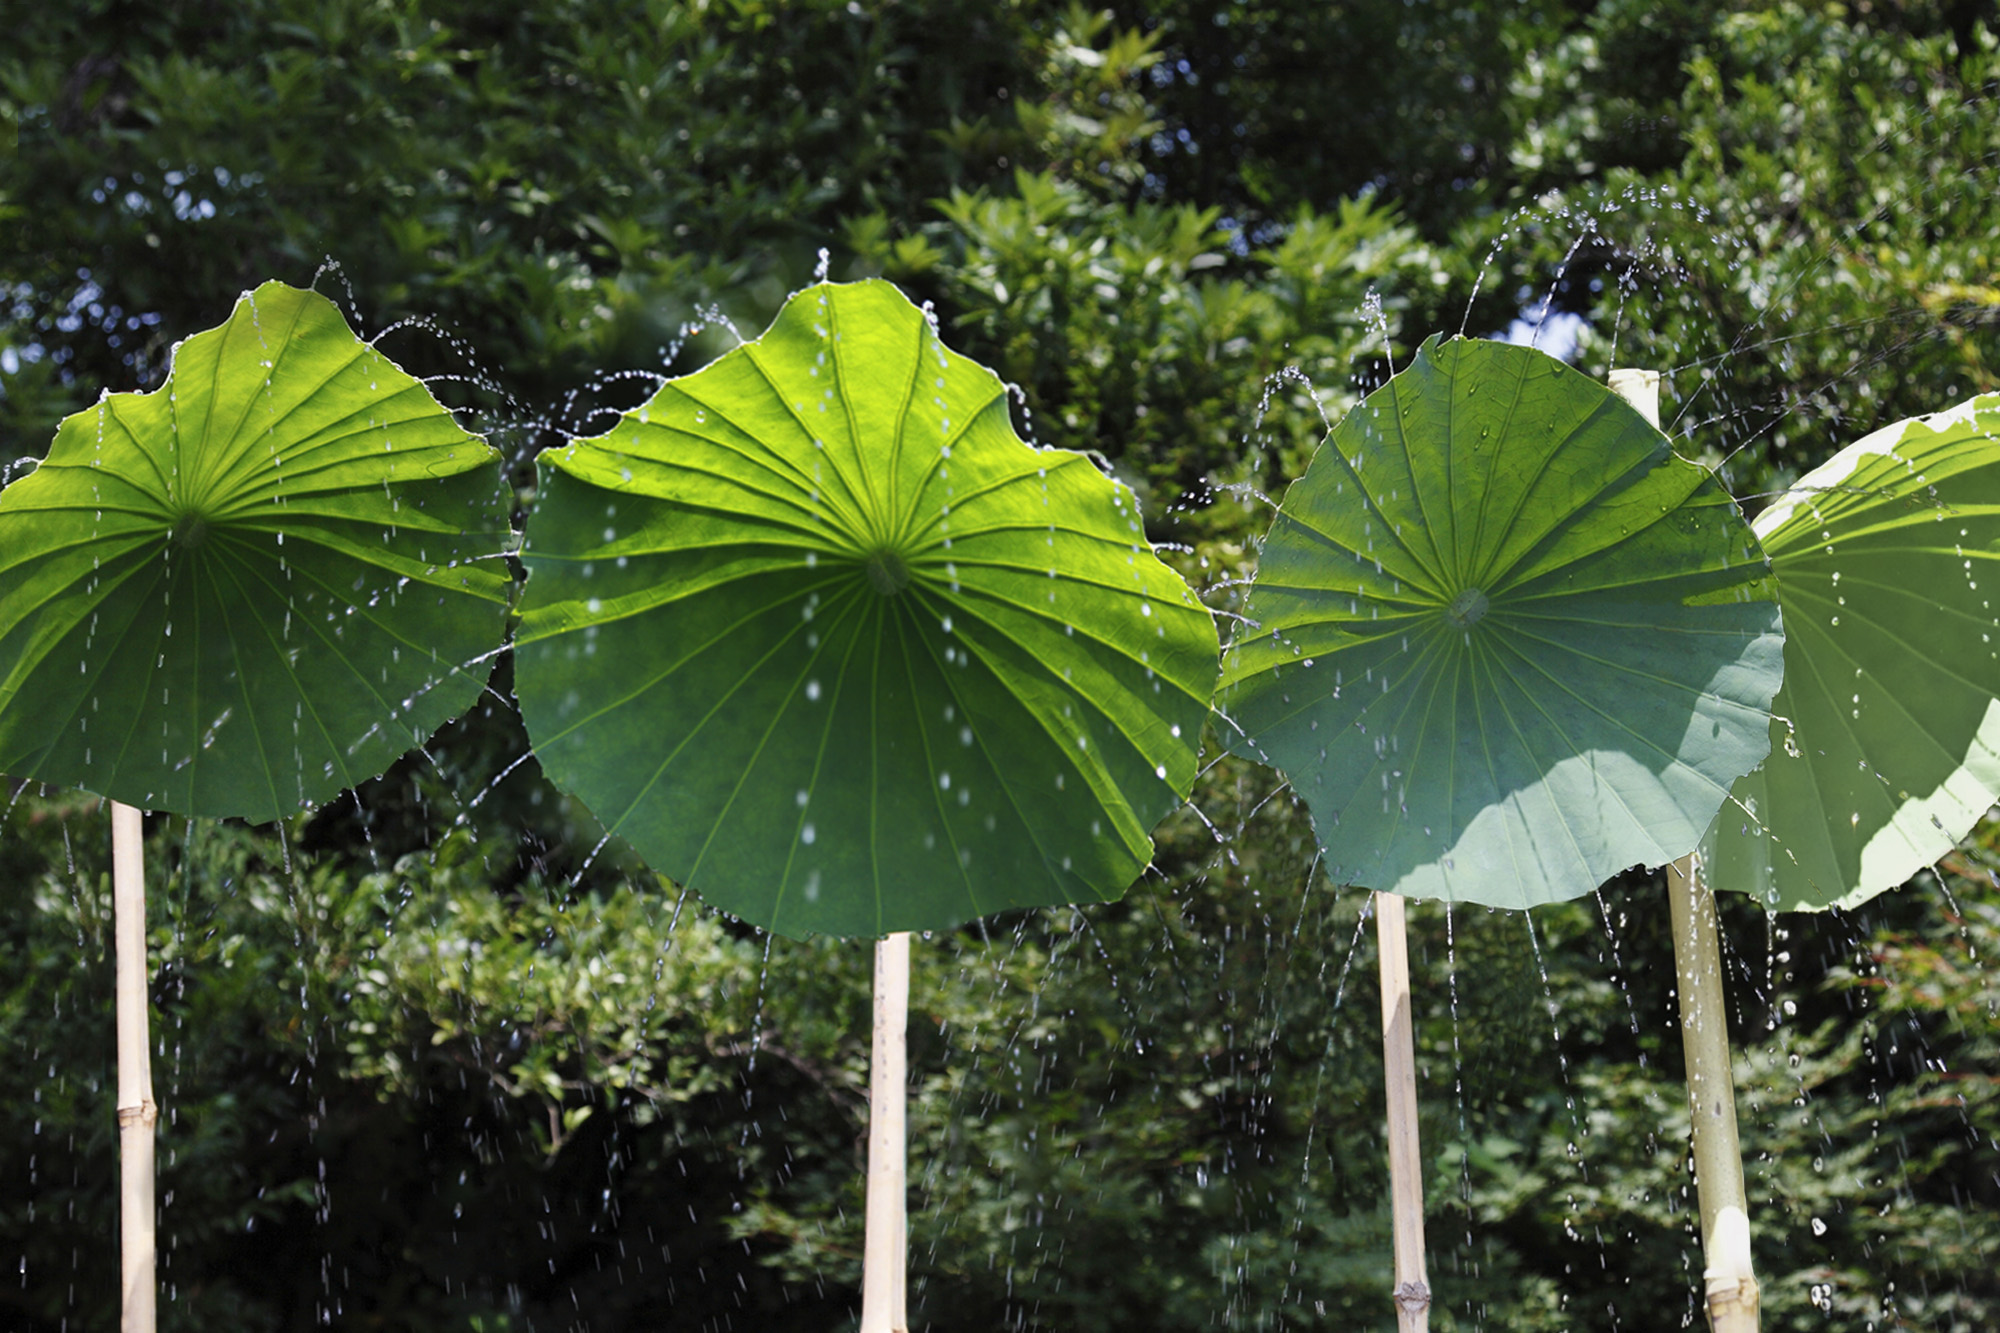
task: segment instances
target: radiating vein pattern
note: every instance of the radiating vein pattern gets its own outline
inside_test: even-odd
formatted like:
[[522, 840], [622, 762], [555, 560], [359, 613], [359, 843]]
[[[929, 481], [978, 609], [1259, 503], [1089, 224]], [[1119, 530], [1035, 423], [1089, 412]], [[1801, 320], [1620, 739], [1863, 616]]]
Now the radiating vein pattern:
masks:
[[1013, 433], [1004, 386], [989, 372], [946, 348], [925, 316], [887, 283], [820, 284], [793, 297], [765, 335], [662, 389], [604, 435], [546, 453], [522, 555], [529, 572], [516, 648], [517, 694], [542, 767], [662, 871], [726, 910], [784, 934], [878, 935], [896, 929], [943, 928], [1000, 909], [1119, 897], [1151, 857], [1150, 828], [1187, 796], [1218, 659], [1213, 619], [1147, 544], [1134, 499], [1080, 454], [1031, 448]]
[[1243, 630], [1227, 651], [1217, 704], [1231, 749], [1281, 768], [1308, 804], [1335, 879], [1410, 895], [1517, 907], [1580, 896], [1631, 864], [1657, 865], [1692, 850], [1732, 783], [1764, 755], [1783, 639], [1762, 552], [1732, 501], [1702, 469], [1676, 458], [1661, 434], [1604, 388], [1538, 351], [1470, 340], [1431, 340], [1408, 367], [1344, 418], [1285, 497], [1261, 551]]
[[166, 384], [152, 393], [111, 395], [63, 422], [44, 462], [0, 494], [0, 772], [84, 787], [141, 807], [271, 820], [380, 773], [474, 698], [505, 630], [508, 501], [491, 448], [461, 429], [424, 386], [354, 335], [330, 300], [273, 282], [241, 297], [228, 322], [177, 345]]
[[1986, 395], [1932, 416], [1896, 423], [1846, 448], [1790, 488], [1754, 522], [1776, 574], [1787, 630], [1785, 684], [1773, 705], [1772, 752], [1760, 768], [1739, 781], [1704, 844], [1711, 883], [1752, 894], [1779, 911], [1852, 905], [1899, 884], [1952, 848], [2000, 798], [2000, 620], [1993, 601], [2000, 590], [2000, 395]]

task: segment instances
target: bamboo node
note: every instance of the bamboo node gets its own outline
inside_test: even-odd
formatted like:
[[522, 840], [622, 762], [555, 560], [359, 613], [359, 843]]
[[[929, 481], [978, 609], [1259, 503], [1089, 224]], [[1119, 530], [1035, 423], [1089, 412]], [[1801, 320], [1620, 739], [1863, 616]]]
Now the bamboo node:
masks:
[[1711, 1329], [1755, 1328], [1760, 1306], [1760, 1287], [1754, 1276], [1727, 1276], [1707, 1275], [1706, 1294]]
[[1394, 1300], [1399, 1309], [1408, 1315], [1426, 1314], [1431, 1304], [1431, 1294], [1427, 1284], [1421, 1281], [1407, 1281], [1398, 1285], [1394, 1293]]
[[159, 1108], [150, 1098], [135, 1106], [122, 1106], [117, 1108], [117, 1120], [121, 1129], [134, 1125], [138, 1125], [149, 1130], [156, 1127], [159, 1115]]

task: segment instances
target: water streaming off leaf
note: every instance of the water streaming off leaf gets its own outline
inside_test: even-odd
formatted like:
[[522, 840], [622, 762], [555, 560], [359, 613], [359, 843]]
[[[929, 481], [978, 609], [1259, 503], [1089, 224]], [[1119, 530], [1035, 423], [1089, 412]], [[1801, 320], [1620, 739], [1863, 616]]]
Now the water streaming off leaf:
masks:
[[[840, 1212], [864, 1071], [865, 956], [831, 943], [773, 940], [597, 865], [566, 881], [547, 848], [515, 858], [503, 818], [406, 851], [398, 800], [384, 787], [308, 823], [287, 871], [275, 839], [178, 822], [155, 825], [159, 924], [173, 956], [157, 984], [164, 1278], [187, 1302], [223, 1255], [302, 1250], [322, 1309], [365, 1308], [387, 1238], [424, 1261], [431, 1301], [574, 1313], [646, 1289], [661, 1317], [743, 1315], [745, 1288], [704, 1293], [723, 1273], [741, 1271], [758, 1298], [837, 1303], [854, 1279], [855, 1208]], [[1316, 882], [1304, 810], [1234, 760], [1211, 767], [1203, 804], [1163, 830], [1159, 873], [1122, 905], [1021, 915], [920, 943], [914, 1048], [914, 1251], [926, 1299], [1049, 1302], [1111, 1260], [1134, 1264], [1183, 1226], [1205, 1234], [1188, 1273], [1230, 1323], [1369, 1317], [1387, 1235], [1379, 1212], [1379, 1066], [1364, 898]], [[1677, 1056], [1655, 932], [1657, 887], [1636, 879], [1607, 888], [1599, 904], [1538, 912], [1528, 948], [1518, 914], [1418, 909], [1412, 932], [1435, 1178], [1432, 1281], [1478, 1311], [1528, 1282], [1491, 1211], [1532, 1201], [1543, 1271], [1566, 1286], [1591, 1282], [1653, 1227], [1687, 1227]], [[1794, 1240], [1803, 1261], [1865, 1238], [1899, 1272], [1917, 1257], [1901, 1240], [1941, 1206], [1894, 1136], [1868, 1133], [1906, 1087], [1941, 1086], [1970, 1047], [1916, 1030], [1869, 987], [1878, 970], [1928, 966], [1908, 930], [1941, 924], [1942, 956], [1996, 945], [1990, 920], [1956, 933], [1917, 893], [1881, 901], [1888, 914], [1786, 919], [1758, 955], [1737, 956], [1752, 1198], [1769, 1217], [1812, 1199]], [[32, 1291], [91, 1279], [94, 1236], [76, 1190], [110, 1163], [63, 1127], [108, 1075], [104, 1043], [75, 1040], [77, 1018], [100, 1007], [88, 970], [49, 970], [33, 990], [27, 1076], [9, 1191], [44, 1229], [25, 1253]], [[46, 862], [13, 919], [33, 948], [101, 957], [103, 824], [92, 804], [26, 793], [0, 834]], [[299, 1071], [238, 1112], [243, 1061], [276, 1058]], [[776, 1269], [753, 1261], [775, 1226], [805, 1226], [810, 1246]], [[1960, 1155], [1983, 1150], [1941, 1115], [1932, 1141]], [[1817, 1026], [1858, 999], [1861, 1022], [1842, 1038]], [[403, 1184], [386, 1202], [360, 1184], [392, 1164]], [[265, 949], [294, 960], [279, 971], [238, 972]], [[1957, 879], [1960, 903], [1991, 901], [1992, 886]], [[711, 1072], [695, 1083], [665, 1070], [690, 1057]], [[215, 1217], [233, 1218], [229, 1249], [216, 1250]], [[488, 881], [523, 874], [511, 904]], [[1655, 1134], [1604, 1131], [1654, 1116]], [[736, 1216], [753, 1250], [722, 1241]], [[1645, 1299], [1678, 1310], [1686, 1298], [1672, 1289]]]
[[[159, 1050], [164, 1282], [190, 1318], [225, 1277], [266, 1303], [285, 1280], [336, 1326], [403, 1281], [409, 1308], [440, 1320], [501, 1316], [566, 1328], [638, 1308], [658, 1324], [751, 1327], [783, 1310], [821, 1327], [846, 1317], [860, 1217], [852, 1170], [864, 1068], [865, 962], [833, 941], [773, 939], [658, 883], [581, 805], [546, 783], [518, 727], [504, 670], [468, 722], [284, 835], [156, 819]], [[914, 1029], [916, 1310], [941, 1324], [977, 1309], [1000, 1326], [1061, 1327], [1076, 1293], [1118, 1284], [1163, 1293], [1146, 1327], [1352, 1327], [1380, 1317], [1388, 1241], [1381, 1186], [1379, 1053], [1363, 897], [1328, 884], [1305, 806], [1269, 772], [1221, 754], [1211, 736], [1193, 800], [1167, 819], [1146, 876], [1121, 904], [1015, 912], [920, 943]], [[1594, 900], [1520, 915], [1418, 905], [1412, 928], [1432, 1193], [1432, 1285], [1461, 1327], [1508, 1328], [1597, 1302], [1617, 1328], [1687, 1312], [1694, 1241], [1657, 885], [1625, 875]], [[1768, 1232], [1768, 1300], [1863, 1320], [1919, 1297], [1936, 1309], [1977, 1296], [1978, 1272], [1930, 1243], [1948, 1233], [1975, 1252], [1994, 1236], [1990, 1100], [1994, 852], [1982, 845], [1946, 863], [1952, 898], [1918, 889], [1831, 917], [1766, 919], [1744, 902], [1725, 907], [1753, 1209]], [[38, 965], [20, 1006], [22, 1066], [1, 1190], [19, 1221], [21, 1289], [78, 1324], [101, 1306], [110, 1165], [104, 1133], [104, 830], [91, 800], [15, 786], [0, 832], [12, 945]], [[1678, 437], [1725, 451], [1768, 426], [1802, 430], [1801, 413], [1705, 384]], [[1261, 532], [1289, 475], [1249, 437], [1254, 466], [1159, 518], [1190, 529], [1215, 504]], [[1202, 533], [1168, 554], [1235, 617], [1255, 546]], [[1273, 381], [1291, 411], [1343, 409], [1352, 395], [1293, 376]], [[518, 434], [517, 461], [554, 420], [579, 437], [608, 424], [562, 406]], [[1730, 373], [1713, 349], [1689, 345], [1680, 377]], [[290, 599], [303, 623], [356, 603]], [[833, 703], [832, 673], [801, 687], [808, 702]], [[1398, 754], [1409, 733], [1392, 723], [1371, 738]], [[938, 789], [969, 789], [955, 757]], [[956, 716], [941, 734], [953, 755], [964, 749]], [[1632, 1253], [1679, 1261], [1663, 1275]]]

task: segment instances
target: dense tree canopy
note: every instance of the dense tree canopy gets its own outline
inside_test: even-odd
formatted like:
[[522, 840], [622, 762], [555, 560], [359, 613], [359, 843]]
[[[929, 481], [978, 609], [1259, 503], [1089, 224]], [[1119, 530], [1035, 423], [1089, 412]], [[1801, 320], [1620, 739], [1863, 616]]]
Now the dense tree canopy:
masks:
[[[1340, 415], [1429, 334], [1532, 327], [1593, 376], [1617, 364], [1662, 368], [1674, 441], [1754, 499], [1873, 427], [2000, 387], [2000, 33], [1979, 3], [1472, 3], [870, 4], [830, 0], [90, 2], [24, 7], [0, 50], [0, 468], [40, 456], [65, 413], [165, 377], [168, 350], [264, 278], [316, 284], [507, 452], [524, 503], [536, 453], [756, 332], [812, 273], [888, 276], [934, 307], [946, 340], [1015, 383], [1023, 435], [1095, 453], [1141, 496], [1150, 535], [1226, 618], [1280, 489]], [[165, 1328], [839, 1328], [857, 1303], [868, 959], [861, 946], [773, 940], [682, 897], [544, 781], [526, 751], [504, 659], [480, 703], [417, 756], [317, 814], [270, 827], [153, 822]], [[1216, 759], [1122, 903], [1009, 915], [921, 945], [913, 1010], [913, 1316], [941, 1329], [1386, 1328], [1389, 1256], [1372, 958], [1360, 895], [1322, 881], [1307, 816], [1267, 769]], [[1976, 1329], [2000, 1324], [2000, 1051], [2000, 838], [1991, 826], [1933, 875], [1852, 915], [1774, 919], [1726, 902], [1739, 1078], [1768, 1328]], [[1437, 1328], [1648, 1328], [1692, 1310], [1698, 1275], [1661, 886], [1632, 873], [1589, 900], [1524, 916], [1418, 908], [1413, 921]], [[12, 784], [0, 833], [0, 1038], [19, 1072], [0, 1099], [0, 1305], [10, 1328], [108, 1327], [115, 1223], [105, 819], [94, 798]]]

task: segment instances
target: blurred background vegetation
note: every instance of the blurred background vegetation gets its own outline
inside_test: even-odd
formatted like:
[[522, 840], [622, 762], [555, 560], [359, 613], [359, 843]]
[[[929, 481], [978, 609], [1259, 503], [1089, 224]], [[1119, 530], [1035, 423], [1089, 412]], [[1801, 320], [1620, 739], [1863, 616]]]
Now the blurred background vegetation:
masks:
[[[111, 392], [157, 385], [173, 341], [222, 320], [236, 292], [270, 276], [317, 285], [506, 450], [527, 503], [536, 452], [756, 332], [822, 261], [836, 278], [882, 273], [935, 306], [949, 341], [1019, 385], [1025, 434], [1096, 453], [1143, 496], [1152, 536], [1224, 612], [1280, 489], [1337, 417], [1432, 333], [1532, 334], [1594, 375], [1617, 363], [1663, 369], [1670, 432], [1750, 503], [1869, 429], [2000, 387], [2000, 30], [1978, 0], [1170, 3], [527, 0], [508, 6], [402, 0], [87, 1], [15, 8], [0, 59], [0, 468], [40, 455], [60, 418]], [[151, 823], [165, 1329], [837, 1329], [852, 1323], [858, 1288], [869, 956], [865, 944], [771, 941], [657, 882], [539, 777], [512, 709], [504, 660], [482, 705], [380, 781], [284, 827]], [[1360, 895], [1315, 879], [1310, 825], [1270, 773], [1221, 760], [1160, 834], [1155, 866], [1119, 905], [1008, 916], [920, 945], [913, 1005], [913, 1327], [1028, 1330], [1383, 1328], [1392, 1325], [1373, 950]], [[1725, 902], [1746, 1151], [1769, 1329], [2000, 1328], [2000, 837], [1991, 826], [1929, 877], [1853, 913], [1783, 919]], [[1413, 910], [1436, 1328], [1606, 1331], [1691, 1326], [1699, 1278], [1662, 885], [1635, 873], [1585, 902], [1523, 915]], [[0, 855], [0, 1149], [0, 1325], [25, 1330], [112, 1328], [116, 1263], [106, 819], [93, 797], [8, 784]]]

